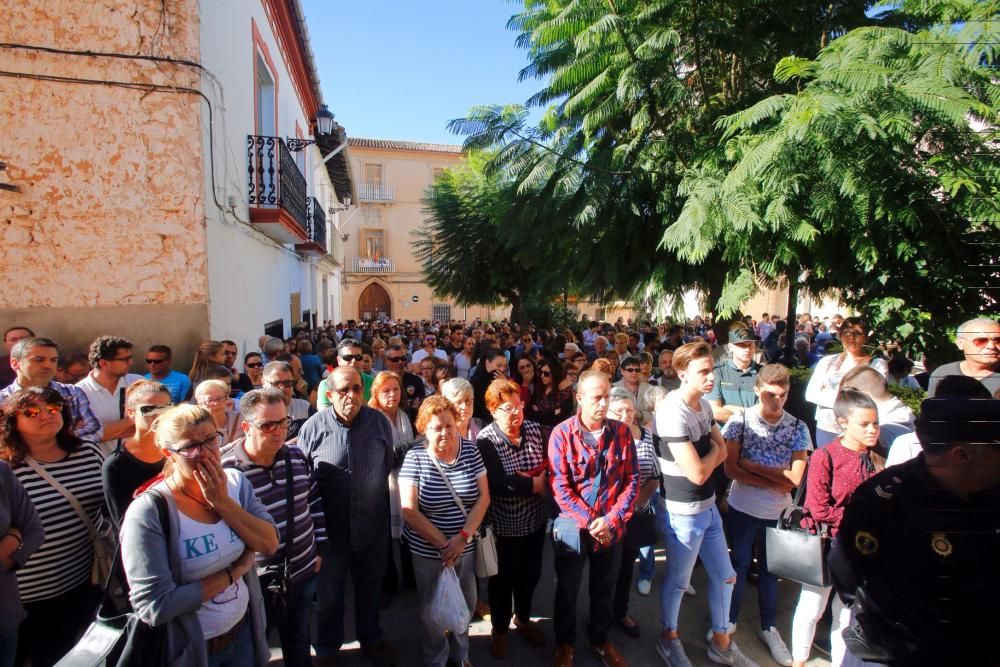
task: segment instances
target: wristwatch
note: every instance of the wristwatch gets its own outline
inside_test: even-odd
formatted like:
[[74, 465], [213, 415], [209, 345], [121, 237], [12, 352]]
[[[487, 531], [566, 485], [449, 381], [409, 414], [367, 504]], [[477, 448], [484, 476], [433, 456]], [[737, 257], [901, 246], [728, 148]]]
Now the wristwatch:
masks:
[[460, 529], [459, 534], [461, 536], [465, 539], [466, 544], [472, 543], [474, 536], [466, 532], [464, 529]]

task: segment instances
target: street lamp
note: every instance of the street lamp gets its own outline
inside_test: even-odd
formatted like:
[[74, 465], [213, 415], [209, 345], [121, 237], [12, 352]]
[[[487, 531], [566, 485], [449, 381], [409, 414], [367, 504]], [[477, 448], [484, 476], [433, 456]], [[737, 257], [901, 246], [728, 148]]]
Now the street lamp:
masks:
[[[315, 116], [316, 128], [316, 134], [322, 136], [332, 135], [333, 131], [335, 116], [324, 103], [317, 111]], [[314, 139], [286, 138], [286, 144], [289, 150], [293, 152], [299, 151], [318, 142]]]

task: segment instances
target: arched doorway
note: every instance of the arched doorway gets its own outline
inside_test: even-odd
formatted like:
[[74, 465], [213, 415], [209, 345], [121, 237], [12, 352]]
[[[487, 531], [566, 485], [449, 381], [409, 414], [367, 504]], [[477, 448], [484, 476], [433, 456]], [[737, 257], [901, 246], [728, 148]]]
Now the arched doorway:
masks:
[[363, 320], [391, 319], [391, 299], [389, 294], [382, 286], [377, 283], [372, 283], [363, 290], [359, 298], [358, 307], [359, 317]]

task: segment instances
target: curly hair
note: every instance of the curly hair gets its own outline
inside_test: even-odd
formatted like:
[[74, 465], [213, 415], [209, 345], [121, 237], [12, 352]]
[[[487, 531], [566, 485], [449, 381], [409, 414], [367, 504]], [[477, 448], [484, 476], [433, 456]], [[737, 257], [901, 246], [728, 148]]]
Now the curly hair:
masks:
[[61, 407], [62, 426], [56, 436], [58, 447], [69, 454], [76, 451], [84, 442], [72, 432], [74, 423], [70, 407], [59, 392], [49, 387], [30, 387], [11, 394], [0, 406], [0, 458], [15, 466], [21, 464], [30, 453], [29, 448], [17, 428], [17, 416], [20, 411], [38, 402]]
[[88, 359], [92, 368], [97, 369], [100, 360], [109, 360], [115, 357], [117, 350], [122, 349], [133, 350], [133, 345], [129, 340], [115, 336], [103, 335], [96, 338], [90, 345], [88, 351]]

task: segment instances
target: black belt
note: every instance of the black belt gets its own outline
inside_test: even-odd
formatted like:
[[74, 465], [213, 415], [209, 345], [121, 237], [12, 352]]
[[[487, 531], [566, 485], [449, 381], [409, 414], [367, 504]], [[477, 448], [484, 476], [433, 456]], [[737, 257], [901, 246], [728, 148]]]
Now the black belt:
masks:
[[242, 628], [248, 620], [249, 616], [249, 608], [242, 618], [227, 632], [215, 637], [206, 640], [206, 649], [208, 655], [213, 655], [222, 651], [228, 648], [234, 644]]

